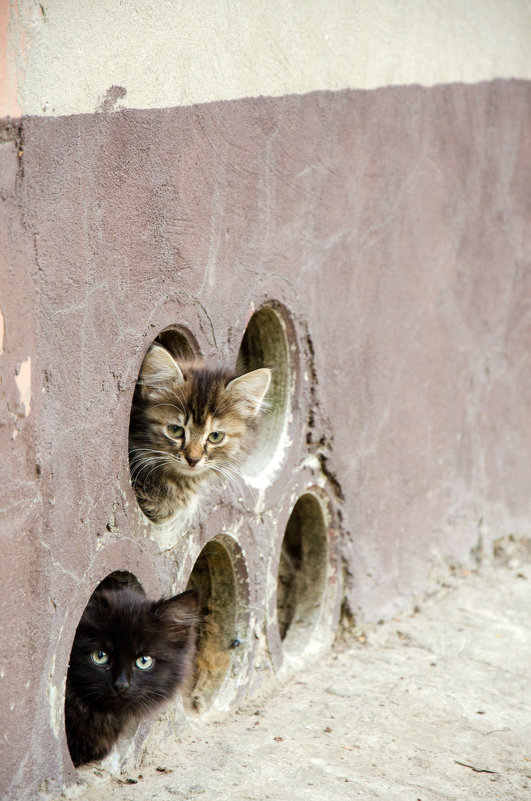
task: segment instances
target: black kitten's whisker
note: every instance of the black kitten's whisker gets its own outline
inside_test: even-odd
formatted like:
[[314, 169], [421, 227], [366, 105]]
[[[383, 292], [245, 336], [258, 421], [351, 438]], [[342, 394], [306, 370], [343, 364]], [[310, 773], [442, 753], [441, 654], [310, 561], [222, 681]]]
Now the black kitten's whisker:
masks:
[[[198, 597], [192, 591], [164, 600], [152, 601], [139, 591], [128, 588], [106, 590], [98, 588], [91, 597], [78, 626], [71, 652], [65, 692], [65, 721], [67, 740], [73, 762], [76, 766], [105, 757], [125, 728], [157, 709], [183, 687], [191, 669], [195, 648], [195, 634]], [[103, 666], [95, 663], [92, 658], [97, 643], [105, 643], [109, 659]], [[153, 655], [153, 664], [148, 672], [135, 668], [139, 653]], [[123, 674], [129, 678], [129, 689], [121, 695], [115, 691], [113, 677]]]
[[149, 695], [144, 699], [140, 699], [147, 702], [160, 698], [166, 699], [168, 697], [166, 692], [161, 691], [157, 691], [153, 689], [149, 689]]

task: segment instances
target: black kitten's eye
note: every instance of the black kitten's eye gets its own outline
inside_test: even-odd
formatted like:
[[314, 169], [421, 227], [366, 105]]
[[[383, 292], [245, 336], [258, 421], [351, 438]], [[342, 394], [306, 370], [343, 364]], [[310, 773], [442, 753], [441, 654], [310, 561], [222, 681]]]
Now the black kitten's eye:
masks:
[[143, 655], [137, 659], [135, 664], [139, 669], [143, 670], [147, 670], [151, 668], [154, 660], [151, 656], [147, 656]]
[[219, 444], [224, 439], [225, 435], [223, 432], [217, 431], [213, 431], [215, 432], [211, 432], [208, 436], [208, 440], [209, 442]]
[[182, 426], [175, 424], [169, 424], [167, 427], [167, 432], [170, 437], [178, 439], [184, 437], [184, 429]]
[[96, 650], [91, 653], [91, 658], [94, 663], [99, 666], [106, 665], [109, 661], [109, 655], [105, 651], [101, 650]]

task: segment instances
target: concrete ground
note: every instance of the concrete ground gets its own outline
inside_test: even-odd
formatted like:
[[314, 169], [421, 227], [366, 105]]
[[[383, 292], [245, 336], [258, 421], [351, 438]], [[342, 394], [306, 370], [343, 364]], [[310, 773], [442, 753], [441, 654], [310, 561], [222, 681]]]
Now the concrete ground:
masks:
[[454, 573], [411, 613], [381, 625], [368, 627], [340, 640], [330, 654], [282, 684], [274, 683], [225, 718], [185, 730], [179, 739], [146, 759], [140, 770], [80, 792], [86, 801], [152, 801], [344, 801], [357, 798], [396, 801], [488, 800], [521, 801], [531, 797], [531, 543], [503, 541], [495, 557], [475, 571]]

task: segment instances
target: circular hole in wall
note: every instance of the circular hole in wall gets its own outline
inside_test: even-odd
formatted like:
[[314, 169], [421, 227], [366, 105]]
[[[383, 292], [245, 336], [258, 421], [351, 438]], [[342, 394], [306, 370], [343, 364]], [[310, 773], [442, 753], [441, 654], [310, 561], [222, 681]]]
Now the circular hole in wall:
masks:
[[247, 585], [243, 559], [236, 543], [225, 535], [206, 544], [195, 563], [188, 582], [187, 589], [195, 589], [199, 596], [200, 618], [195, 666], [191, 694], [184, 704], [188, 712], [202, 712], [208, 709], [218, 695], [231, 666], [238, 673], [236, 666], [240, 659], [247, 625], [242, 583]]
[[319, 620], [327, 584], [328, 556], [327, 528], [321, 502], [313, 493], [307, 492], [298, 499], [289, 517], [280, 552], [277, 586], [277, 620], [284, 651], [296, 653], [302, 651], [310, 640]]
[[285, 321], [279, 312], [271, 306], [264, 306], [253, 314], [246, 328], [237, 357], [236, 370], [239, 375], [263, 367], [272, 368], [272, 379], [265, 399], [266, 403], [264, 411], [258, 419], [256, 442], [244, 465], [244, 474], [251, 479], [257, 477], [265, 471], [275, 459], [287, 425], [291, 377], [289, 345]]
[[[113, 571], [100, 582], [91, 595], [78, 623], [70, 654], [65, 695], [65, 725], [67, 737], [67, 743], [72, 761], [77, 766], [106, 756], [103, 738], [95, 738], [93, 730], [85, 731], [86, 706], [95, 705], [97, 699], [100, 704], [109, 702], [102, 700], [109, 691], [106, 680], [87, 668], [87, 661], [90, 657], [91, 649], [101, 648], [102, 660], [106, 652], [111, 654], [116, 643], [110, 642], [104, 615], [99, 621], [95, 611], [98, 607], [91, 608], [91, 603], [99, 591], [131, 590], [145, 595], [143, 587], [134, 574], [126, 571]], [[133, 733], [136, 725], [129, 731], [124, 730], [121, 736]], [[93, 751], [99, 747], [101, 752]]]
[[128, 588], [145, 594], [142, 585], [134, 575], [126, 571], [114, 571], [105, 578], [99, 584], [94, 592], [100, 590], [119, 589]]
[[196, 358], [201, 354], [197, 342], [189, 330], [181, 326], [174, 325], [165, 329], [158, 334], [154, 341], [160, 343], [173, 355], [176, 360], [187, 360]]

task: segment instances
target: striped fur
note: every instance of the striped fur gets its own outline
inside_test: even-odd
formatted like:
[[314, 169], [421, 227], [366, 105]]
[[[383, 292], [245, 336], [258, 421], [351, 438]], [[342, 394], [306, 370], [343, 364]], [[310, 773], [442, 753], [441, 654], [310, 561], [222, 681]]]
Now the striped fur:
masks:
[[237, 482], [252, 432], [270, 382], [270, 369], [261, 368], [238, 377], [232, 371], [208, 368], [200, 361], [177, 361], [162, 345], [155, 343], [147, 353], [142, 366], [133, 401], [129, 441], [129, 454], [132, 484], [142, 510], [155, 523], [162, 523], [187, 506], [200, 490], [222, 478]]

